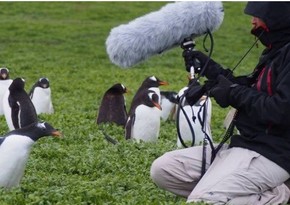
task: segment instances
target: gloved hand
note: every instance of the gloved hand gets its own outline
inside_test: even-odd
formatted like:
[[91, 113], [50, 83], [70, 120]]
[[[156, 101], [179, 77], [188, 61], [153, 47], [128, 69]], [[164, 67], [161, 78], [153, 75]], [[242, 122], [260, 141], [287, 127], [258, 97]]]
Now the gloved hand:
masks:
[[217, 79], [218, 83], [210, 90], [210, 96], [213, 97], [214, 97], [215, 101], [223, 108], [228, 107], [229, 105], [229, 98], [230, 90], [231, 88], [236, 86], [238, 84], [234, 84], [224, 76], [223, 75], [219, 75]]
[[[196, 61], [197, 59], [199, 63], [198, 67], [200, 68], [195, 68], [195, 73], [199, 73], [201, 72], [201, 68], [203, 68], [208, 59], [209, 59], [209, 60], [208, 65], [209, 70], [208, 68], [209, 71], [211, 67], [222, 67], [222, 66], [214, 61], [215, 60], [210, 59], [209, 58], [208, 56], [203, 53], [199, 51], [194, 50], [190, 52], [192, 53], [191, 54]], [[190, 72], [189, 68], [187, 66], [187, 71]]]
[[210, 89], [215, 85], [213, 84], [217, 81], [210, 81], [212, 80], [205, 81], [204, 85], [200, 85], [199, 81], [198, 83], [195, 77], [194, 79], [191, 80], [188, 86], [188, 88], [185, 92], [186, 102], [187, 100], [188, 104], [192, 106], [198, 102], [202, 96], [207, 94]]
[[204, 95], [206, 91], [204, 86], [200, 85], [200, 84], [196, 79], [192, 79], [188, 86], [188, 89], [184, 92], [187, 103], [191, 106], [192, 106]]

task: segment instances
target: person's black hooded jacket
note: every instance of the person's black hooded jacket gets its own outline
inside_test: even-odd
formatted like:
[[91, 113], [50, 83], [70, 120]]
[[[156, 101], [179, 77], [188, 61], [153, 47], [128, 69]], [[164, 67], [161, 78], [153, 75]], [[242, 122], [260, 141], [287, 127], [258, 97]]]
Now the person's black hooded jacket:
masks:
[[267, 48], [264, 51], [254, 72], [253, 84], [247, 86], [243, 85], [239, 85], [231, 89], [229, 99], [230, 105], [239, 111], [234, 121], [237, 128], [240, 132], [240, 135], [235, 135], [231, 138], [230, 147], [243, 147], [257, 152], [274, 162], [290, 173], [290, 14], [290, 2], [249, 2], [245, 9], [245, 13], [253, 16], [258, 17], [264, 21], [268, 29], [260, 29], [252, 30], [252, 34], [256, 35]]

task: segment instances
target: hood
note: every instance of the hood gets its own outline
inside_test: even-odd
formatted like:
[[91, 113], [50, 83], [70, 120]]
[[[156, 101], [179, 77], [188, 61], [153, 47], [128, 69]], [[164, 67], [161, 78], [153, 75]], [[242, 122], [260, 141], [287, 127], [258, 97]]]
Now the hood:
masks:
[[276, 50], [282, 47], [286, 44], [290, 42], [290, 2], [248, 2], [245, 8], [244, 12], [249, 15], [262, 19], [266, 23], [267, 28], [263, 28], [261, 27], [257, 28], [253, 28], [251, 31], [252, 34], [259, 38], [260, 42], [268, 48], [272, 50], [272, 48]]
[[279, 30], [290, 29], [290, 2], [248, 2], [245, 8], [244, 13], [262, 19], [265, 23], [270, 31]]

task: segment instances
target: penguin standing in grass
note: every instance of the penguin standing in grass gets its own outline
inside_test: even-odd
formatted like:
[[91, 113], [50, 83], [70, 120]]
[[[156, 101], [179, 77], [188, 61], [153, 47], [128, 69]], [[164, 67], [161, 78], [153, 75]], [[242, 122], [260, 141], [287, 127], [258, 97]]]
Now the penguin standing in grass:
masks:
[[127, 93], [127, 88], [122, 84], [119, 83], [115, 84], [110, 88], [106, 91], [102, 99], [97, 118], [97, 124], [106, 123], [114, 123], [116, 124], [124, 127], [126, 123], [127, 117], [127, 113], [126, 108], [125, 99], [123, 94]]
[[160, 127], [160, 123], [161, 107], [159, 103], [159, 97], [154, 91], [145, 89], [135, 96], [135, 100], [132, 102], [127, 121], [125, 128], [125, 133], [126, 139], [134, 139], [138, 142], [142, 141], [147, 142], [153, 142], [157, 141], [159, 134]]
[[0, 68], [0, 115], [4, 115], [3, 104], [3, 98], [5, 94], [13, 80], [9, 78], [9, 70], [6, 68]]
[[54, 110], [52, 102], [51, 93], [50, 83], [48, 78], [42, 77], [44, 78], [41, 78], [34, 84], [29, 93], [29, 96], [34, 105], [37, 114], [43, 114], [41, 113], [47, 114], [51, 114], [55, 111]]
[[31, 124], [37, 122], [37, 116], [36, 111], [32, 102], [28, 95], [24, 89], [25, 83], [24, 79], [20, 78], [15, 78], [9, 87], [8, 91], [5, 94], [3, 100], [3, 105], [4, 113], [9, 130], [12, 130], [21, 128]]
[[56, 137], [61, 136], [60, 132], [55, 129], [49, 124], [45, 122], [39, 123], [41, 122], [36, 122], [32, 124], [27, 126], [10, 132], [4, 136], [0, 138], [0, 187], [9, 188], [13, 187], [18, 186], [24, 173], [25, 167], [29, 157], [29, 154], [33, 144], [40, 138], [46, 136], [54, 136]]

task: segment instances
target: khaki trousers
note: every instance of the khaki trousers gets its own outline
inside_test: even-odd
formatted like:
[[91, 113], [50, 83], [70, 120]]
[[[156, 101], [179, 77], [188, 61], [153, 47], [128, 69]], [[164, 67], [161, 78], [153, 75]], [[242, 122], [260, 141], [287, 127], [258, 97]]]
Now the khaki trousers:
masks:
[[197, 202], [201, 201], [212, 204], [254, 205], [271, 205], [286, 204], [290, 196], [290, 191], [284, 183], [290, 176], [286, 171], [273, 162], [253, 151], [241, 148], [233, 148], [227, 149], [226, 144], [218, 153], [213, 163], [210, 166], [211, 149], [207, 147], [206, 155], [207, 161], [206, 167], [207, 171], [201, 180], [200, 176], [202, 157], [202, 146], [192, 147], [168, 152], [154, 161], [151, 167], [151, 177], [158, 186], [175, 194], [180, 196], [187, 197], [187, 202]]

